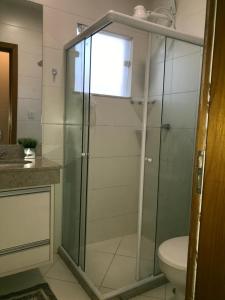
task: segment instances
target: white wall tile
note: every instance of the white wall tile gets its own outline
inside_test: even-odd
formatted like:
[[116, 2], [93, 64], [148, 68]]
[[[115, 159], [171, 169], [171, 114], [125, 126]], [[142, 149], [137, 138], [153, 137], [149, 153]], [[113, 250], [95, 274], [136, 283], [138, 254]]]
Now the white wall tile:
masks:
[[131, 127], [107, 126], [98, 126], [91, 128], [90, 135], [90, 153], [91, 157], [105, 157], [126, 156], [133, 156], [140, 155], [141, 147], [141, 132], [139, 128]]
[[41, 130], [41, 126], [40, 121], [18, 121], [17, 124], [18, 128], [17, 129], [17, 138], [28, 137], [34, 138], [35, 139], [40, 142], [42, 139]]
[[22, 51], [19, 47], [18, 56], [18, 74], [23, 76], [27, 76], [37, 78], [39, 78], [40, 81], [42, 81], [42, 66], [41, 68], [38, 64], [42, 59], [42, 53], [40, 54], [31, 53], [23, 50]]
[[63, 125], [45, 124], [42, 125], [43, 132], [43, 136], [42, 143], [43, 147], [42, 148], [43, 156], [52, 160], [63, 163]]
[[41, 99], [42, 95], [42, 84], [40, 80], [41, 79], [36, 78], [21, 76], [19, 76], [18, 79], [18, 97], [20, 98]]
[[174, 59], [179, 57], [189, 55], [198, 52], [198, 53], [200, 52], [202, 48], [199, 46], [194, 45], [186, 42], [180, 41], [173, 39], [167, 39], [166, 50], [166, 59]]
[[136, 213], [138, 208], [138, 190], [136, 187], [132, 187], [115, 187], [107, 188], [103, 189], [89, 190], [88, 195], [88, 203], [87, 201], [88, 209], [87, 211], [88, 215], [88, 221], [92, 221], [96, 220], [109, 218], [126, 214], [132, 213]]
[[162, 160], [166, 161], [172, 159], [177, 159], [179, 155], [180, 160], [184, 162], [185, 164], [185, 160], [188, 159], [188, 164], [190, 164], [190, 158], [192, 158], [192, 154], [194, 146], [195, 130], [193, 129], [173, 129], [173, 128], [168, 131], [167, 130], [163, 130], [161, 136], [161, 156]]
[[195, 91], [199, 89], [200, 85], [199, 78], [200, 78], [201, 64], [201, 57], [200, 53], [197, 53], [178, 58], [173, 60], [172, 86], [172, 92], [182, 92]]
[[[176, 30], [180, 31], [203, 38], [204, 34], [205, 13], [206, 9], [206, 0], [192, 0], [188, 1], [184, 0], [176, 0], [177, 7], [176, 24]], [[165, 0], [152, 0], [150, 4], [151, 5], [146, 6], [150, 8], [150, 9], [154, 9], [161, 6], [168, 8], [169, 8], [169, 1]]]
[[43, 87], [42, 108], [42, 122], [45, 123], [63, 123], [64, 119], [64, 88], [62, 87], [52, 86], [48, 86], [44, 85]]
[[134, 97], [139, 97], [143, 100], [144, 94], [145, 74], [145, 71], [146, 61], [144, 56], [141, 61], [137, 63], [133, 63], [132, 68], [132, 75], [131, 96]]
[[188, 15], [182, 14], [177, 17], [177, 25], [180, 30], [181, 31], [185, 33], [190, 33], [190, 32], [194, 35], [201, 38], [204, 36], [205, 22], [205, 11], [201, 11], [193, 14]]
[[135, 233], [137, 229], [137, 213], [133, 213], [135, 214], [128, 214], [111, 218], [96, 220], [91, 222], [87, 222], [87, 243], [92, 243], [122, 236]]
[[[43, 52], [43, 83], [44, 85], [61, 87], [64, 86], [64, 54], [63, 50], [54, 49], [52, 48], [44, 47]], [[57, 70], [57, 75], [53, 77], [52, 70], [53, 68]]]
[[155, 33], [151, 34], [151, 54], [150, 58], [151, 62], [157, 63], [162, 62], [164, 62], [165, 52], [165, 44], [166, 40], [164, 36], [157, 34], [153, 34]]
[[148, 110], [147, 125], [149, 127], [159, 127], [161, 126], [161, 122], [162, 104], [162, 96], [153, 96], [149, 98], [148, 106]]
[[18, 44], [21, 50], [31, 53], [40, 54], [42, 53], [42, 33], [22, 28], [1, 23], [0, 30], [0, 36], [2, 41], [11, 43]]
[[34, 99], [36, 100], [20, 98], [18, 99], [17, 114], [17, 120], [20, 121], [31, 121], [29, 122], [35, 121], [40, 123], [41, 121], [41, 99]]
[[164, 95], [163, 114], [163, 123], [168, 123], [170, 124], [172, 128], [195, 128], [196, 126], [198, 108], [199, 96], [199, 92], [191, 92], [187, 93], [180, 93], [174, 94]]
[[151, 63], [150, 67], [149, 92], [150, 96], [157, 96], [162, 95], [163, 89], [164, 70], [164, 62], [158, 63], [153, 63], [155, 62]]
[[103, 125], [126, 126], [133, 126], [141, 128], [143, 115], [143, 106], [136, 104], [131, 104], [130, 99], [124, 99], [120, 98], [95, 96], [91, 95], [91, 114], [92, 126], [99, 125]]
[[118, 157], [116, 158], [96, 158], [90, 159], [89, 164], [89, 189], [117, 186], [121, 186], [128, 185], [134, 186], [139, 183], [139, 171], [140, 157]]
[[133, 7], [139, 4], [147, 5], [148, 1], [140, 0], [139, 1], [135, 0], [130, 0], [128, 3], [124, 1], [116, 1], [110, 0], [106, 1], [102, 0], [96, 0], [94, 6], [90, 0], [85, 0], [81, 3], [77, 0], [66, 0], [62, 2], [61, 0], [34, 0], [34, 2], [42, 4], [46, 6], [52, 7], [66, 12], [86, 17], [94, 20], [98, 18], [110, 10], [117, 10], [124, 13], [133, 14]]
[[1, 0], [0, 18], [1, 22], [6, 24], [15, 26], [16, 27], [24, 28], [29, 30], [42, 32], [42, 18], [40, 18], [40, 15], [42, 11], [42, 7], [33, 3], [32, 5], [25, 5], [21, 6], [21, 1], [11, 1], [3, 0], [2, 2]]
[[188, 0], [190, 1], [182, 0], [178, 0], [177, 2], [177, 6], [178, 12], [182, 13], [183, 14], [189, 14], [187, 15], [195, 14], [197, 12], [204, 11], [206, 8], [206, 0]]
[[56, 9], [48, 7], [44, 7], [44, 27], [45, 29], [43, 35], [43, 42], [45, 47], [55, 48], [59, 49], [63, 49], [64, 45], [71, 40], [77, 35], [77, 24], [79, 23], [87, 25], [91, 23], [90, 19], [83, 17], [67, 13], [61, 10]]
[[78, 125], [65, 125], [66, 127], [64, 139], [65, 147], [65, 157], [66, 163], [71, 162], [75, 159], [81, 159], [82, 147], [82, 126]]

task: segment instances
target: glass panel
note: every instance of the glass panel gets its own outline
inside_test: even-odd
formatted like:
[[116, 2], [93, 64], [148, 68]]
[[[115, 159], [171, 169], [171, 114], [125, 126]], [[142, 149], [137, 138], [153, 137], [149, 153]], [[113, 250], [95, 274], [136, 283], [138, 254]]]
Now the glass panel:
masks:
[[[91, 67], [90, 69], [91, 57], [91, 38], [85, 40], [85, 54], [84, 77], [84, 104], [83, 108], [84, 112], [83, 117], [83, 148], [82, 152], [88, 154], [89, 151], [89, 127], [90, 117], [89, 113], [90, 99], [90, 73]], [[82, 181], [81, 204], [81, 208], [80, 231], [80, 247], [79, 264], [84, 271], [85, 269], [85, 262], [86, 240], [86, 229], [87, 199], [88, 174], [88, 155], [85, 155], [82, 160]]]
[[64, 171], [63, 194], [63, 225], [62, 244], [66, 251], [77, 264], [79, 263], [80, 228], [80, 217], [81, 191], [81, 182], [82, 162], [81, 158], [83, 138], [83, 90], [78, 91], [75, 87], [77, 82], [82, 83], [84, 76], [84, 43], [83, 41], [76, 46], [67, 51], [66, 88], [65, 115], [65, 123], [66, 121], [64, 136], [64, 165], [65, 163]]
[[145, 156], [145, 171], [144, 176], [143, 199], [142, 227], [140, 257], [140, 268], [139, 272], [140, 278], [144, 278], [153, 274], [154, 268], [155, 239], [156, 223], [157, 202], [158, 190], [159, 157], [161, 123], [162, 103], [164, 76], [165, 54], [165, 37], [155, 34], [150, 34], [150, 43], [151, 47], [150, 60], [150, 66], [149, 95], [147, 115], [146, 141]]
[[[187, 43], [167, 38], [166, 45], [166, 57], [164, 87], [161, 137], [159, 178], [158, 197], [157, 230], [156, 241], [156, 249], [157, 249], [162, 242], [173, 237], [188, 235], [189, 231], [190, 210], [191, 202], [193, 159], [194, 153], [196, 125], [199, 97], [200, 80], [202, 60], [202, 51], [200, 47]], [[159, 273], [158, 258], [156, 250], [155, 262], [155, 273]]]
[[[87, 214], [86, 274], [97, 287], [106, 286], [113, 290], [124, 287], [135, 282], [136, 278], [137, 223], [138, 215], [138, 207], [142, 127], [145, 73], [148, 43], [148, 33], [118, 24], [113, 24], [103, 30], [114, 35], [120, 35], [132, 41], [133, 49], [132, 59], [130, 67], [132, 71], [132, 83], [131, 88], [132, 94], [130, 98], [106, 96], [91, 94], [90, 105], [90, 144], [89, 148], [90, 156], [89, 162]], [[106, 82], [111, 79], [110, 69], [106, 69], [100, 73], [103, 88]]]

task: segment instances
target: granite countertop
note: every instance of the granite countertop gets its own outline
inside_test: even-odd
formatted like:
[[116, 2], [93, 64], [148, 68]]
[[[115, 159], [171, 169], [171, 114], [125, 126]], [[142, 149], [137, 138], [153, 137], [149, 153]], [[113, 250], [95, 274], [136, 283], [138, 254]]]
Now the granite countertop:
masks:
[[10, 159], [4, 160], [6, 159], [0, 159], [0, 173], [3, 172], [12, 172], [21, 171], [25, 172], [30, 171], [32, 172], [36, 170], [45, 170], [56, 169], [60, 169], [60, 165], [54, 162], [47, 159], [40, 157], [35, 158], [37, 159]]
[[[28, 163], [23, 164], [23, 159], [6, 159], [8, 160], [0, 159], [0, 189], [8, 189], [25, 187], [38, 186], [43, 186], [60, 183], [60, 168], [61, 166], [56, 163], [41, 157], [37, 157], [36, 159], [27, 159]], [[13, 164], [10, 163], [13, 162]]]

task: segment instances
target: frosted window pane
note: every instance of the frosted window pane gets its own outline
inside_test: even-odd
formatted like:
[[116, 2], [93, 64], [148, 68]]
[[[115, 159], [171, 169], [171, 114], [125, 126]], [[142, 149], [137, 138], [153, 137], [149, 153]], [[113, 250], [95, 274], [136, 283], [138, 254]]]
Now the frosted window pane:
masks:
[[[131, 97], [131, 63], [132, 41], [131, 39], [107, 32], [101, 32], [93, 35], [92, 40], [91, 69], [91, 93], [116, 96], [127, 97]], [[79, 44], [75, 46], [75, 53], [76, 57], [75, 62], [75, 75], [74, 90], [77, 92], [82, 92], [83, 88], [83, 78], [78, 73], [83, 72], [82, 68], [84, 67], [82, 58], [84, 49]], [[84, 30], [88, 26], [79, 24], [78, 27], [78, 34]]]
[[130, 96], [130, 70], [131, 48], [131, 40], [109, 33], [96, 33], [92, 38], [92, 45], [91, 68], [91, 93], [108, 95], [128, 97]]

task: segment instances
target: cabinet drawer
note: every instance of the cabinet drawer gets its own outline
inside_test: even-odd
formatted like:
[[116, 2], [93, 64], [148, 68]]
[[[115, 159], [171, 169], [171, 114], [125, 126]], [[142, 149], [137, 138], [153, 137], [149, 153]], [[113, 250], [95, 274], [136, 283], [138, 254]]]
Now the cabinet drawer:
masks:
[[13, 253], [14, 254], [4, 255], [0, 256], [0, 277], [3, 276], [8, 275], [8, 274], [13, 272], [14, 273], [20, 272], [20, 270], [29, 269], [40, 263], [47, 262], [50, 260], [50, 249], [49, 245], [45, 245], [47, 246], [43, 246], [34, 248], [24, 251]]
[[40, 192], [38, 193], [26, 194], [3, 197], [0, 196], [0, 249], [6, 249], [20, 245], [28, 244], [33, 242], [45, 240], [50, 238], [50, 192]]

